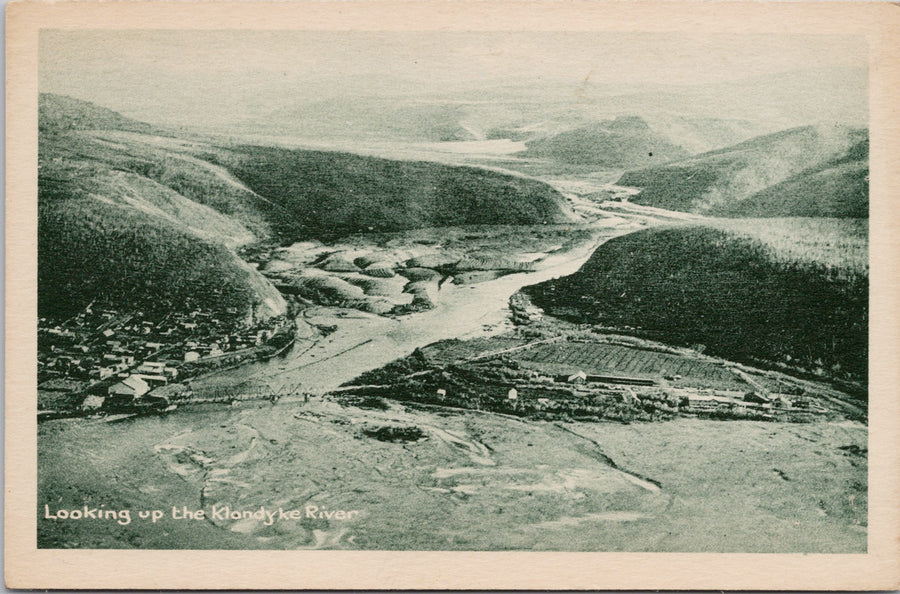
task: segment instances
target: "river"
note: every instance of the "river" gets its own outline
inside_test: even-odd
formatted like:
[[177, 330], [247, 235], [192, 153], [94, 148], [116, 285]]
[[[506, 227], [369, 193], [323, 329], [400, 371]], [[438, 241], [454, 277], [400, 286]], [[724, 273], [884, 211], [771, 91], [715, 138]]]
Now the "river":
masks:
[[494, 280], [468, 285], [443, 284], [435, 309], [395, 318], [389, 318], [345, 309], [316, 307], [305, 310], [297, 319], [302, 334], [311, 325], [337, 326], [336, 332], [318, 340], [299, 340], [293, 349], [283, 357], [240, 367], [194, 383], [195, 388], [210, 384], [232, 386], [247, 382], [266, 384], [277, 390], [284, 390], [301, 385], [304, 391], [320, 393], [333, 389], [363, 373], [410, 354], [417, 348], [441, 340], [456, 338], [470, 338], [500, 333], [511, 328], [508, 305], [509, 297], [523, 287], [574, 273], [581, 267], [599, 245], [612, 238], [635, 230], [636, 226], [625, 221], [599, 227], [591, 239], [572, 249], [546, 256], [537, 271], [507, 275]]

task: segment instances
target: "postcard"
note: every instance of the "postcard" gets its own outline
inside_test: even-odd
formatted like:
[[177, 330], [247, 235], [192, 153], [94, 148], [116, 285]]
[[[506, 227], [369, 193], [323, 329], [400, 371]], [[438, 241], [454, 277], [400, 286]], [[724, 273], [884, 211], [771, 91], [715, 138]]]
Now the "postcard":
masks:
[[12, 2], [7, 11], [6, 584], [14, 588], [241, 589], [893, 589], [899, 587], [898, 464], [897, 173], [900, 12], [888, 2], [665, 2], [94, 2]]

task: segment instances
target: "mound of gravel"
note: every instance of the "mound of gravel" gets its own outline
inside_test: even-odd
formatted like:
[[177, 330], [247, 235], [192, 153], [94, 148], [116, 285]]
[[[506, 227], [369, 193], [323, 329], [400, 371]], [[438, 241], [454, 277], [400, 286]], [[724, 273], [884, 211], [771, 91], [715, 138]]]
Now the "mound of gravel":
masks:
[[393, 264], [388, 262], [380, 261], [372, 264], [365, 268], [364, 273], [367, 275], [379, 278], [390, 278], [396, 275], [393, 269]]
[[274, 274], [285, 272], [295, 268], [295, 265], [280, 259], [272, 259], [259, 267], [260, 271], [265, 273]]
[[399, 273], [410, 281], [438, 281], [444, 276], [435, 270], [428, 268], [421, 268], [415, 267], [413, 268], [408, 268], [400, 270]]
[[430, 255], [425, 255], [411, 258], [405, 262], [406, 268], [430, 268], [434, 269], [455, 264], [460, 259], [450, 254], [434, 254]]
[[300, 277], [293, 280], [292, 285], [302, 297], [324, 305], [343, 305], [349, 302], [365, 299], [365, 294], [362, 288], [353, 285], [337, 277], [327, 276], [313, 276], [309, 277]]
[[324, 270], [332, 272], [360, 272], [361, 270], [353, 261], [350, 257], [342, 253], [339, 252], [328, 256], [319, 263], [318, 267]]
[[422, 307], [434, 307], [434, 300], [433, 293], [435, 288], [435, 284], [431, 282], [421, 281], [407, 283], [404, 288], [404, 292], [408, 293], [413, 295], [412, 305]]
[[360, 276], [341, 276], [342, 279], [362, 289], [367, 295], [374, 296], [394, 296], [399, 295], [402, 291], [402, 287], [399, 282], [386, 280], [379, 278], [375, 278]]

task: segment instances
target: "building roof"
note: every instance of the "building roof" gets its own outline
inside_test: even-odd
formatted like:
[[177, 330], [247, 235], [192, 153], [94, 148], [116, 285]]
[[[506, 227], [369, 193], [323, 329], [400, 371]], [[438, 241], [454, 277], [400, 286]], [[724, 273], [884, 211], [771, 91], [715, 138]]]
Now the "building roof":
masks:
[[105, 402], [105, 398], [101, 396], [93, 395], [88, 395], [84, 400], [82, 404], [82, 408], [98, 408], [102, 406]]
[[146, 381], [146, 380], [167, 382], [167, 378], [163, 375], [153, 374], [135, 374], [130, 377], [136, 377], [142, 380]]
[[110, 387], [110, 391], [118, 385], [123, 385], [137, 393], [144, 393], [150, 390], [149, 385], [141, 378], [135, 375], [131, 375]]

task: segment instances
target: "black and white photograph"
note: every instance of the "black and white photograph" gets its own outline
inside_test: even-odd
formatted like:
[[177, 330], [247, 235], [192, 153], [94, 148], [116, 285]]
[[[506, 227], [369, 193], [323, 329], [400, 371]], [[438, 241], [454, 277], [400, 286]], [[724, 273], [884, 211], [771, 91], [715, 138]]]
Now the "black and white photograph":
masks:
[[36, 60], [36, 195], [15, 197], [36, 202], [36, 374], [32, 398], [36, 436], [35, 539], [37, 550], [302, 551], [866, 554], [870, 549], [870, 326], [870, 94], [870, 40], [862, 33], [571, 30], [314, 30], [299, 22], [289, 28], [38, 28]]

